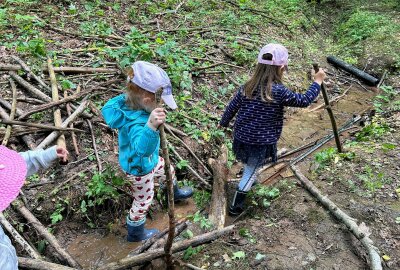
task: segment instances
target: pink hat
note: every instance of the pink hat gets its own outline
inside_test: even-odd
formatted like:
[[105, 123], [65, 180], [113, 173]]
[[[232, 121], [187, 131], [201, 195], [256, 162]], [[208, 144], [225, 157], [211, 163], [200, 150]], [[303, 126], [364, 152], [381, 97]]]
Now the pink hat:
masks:
[[[287, 69], [288, 61], [288, 50], [283, 46], [279, 44], [274, 44], [270, 43], [262, 48], [259, 53], [258, 58], [258, 63], [270, 65], [280, 66], [284, 65]], [[268, 53], [272, 55], [272, 60], [267, 60], [263, 59], [263, 55]]]
[[22, 156], [16, 152], [7, 148], [8, 147], [0, 146], [0, 212], [7, 208], [12, 201], [17, 197], [21, 188], [24, 183], [27, 171], [27, 166]]

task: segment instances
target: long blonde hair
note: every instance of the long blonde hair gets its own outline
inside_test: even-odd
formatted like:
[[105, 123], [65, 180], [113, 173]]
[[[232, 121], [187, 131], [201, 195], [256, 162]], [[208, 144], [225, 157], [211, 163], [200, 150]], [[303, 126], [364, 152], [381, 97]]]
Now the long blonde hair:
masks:
[[[265, 102], [269, 102], [273, 101], [272, 90], [272, 83], [281, 83], [283, 73], [280, 66], [269, 65], [265, 64], [258, 63], [256, 67], [255, 71], [253, 75], [244, 85], [244, 95], [248, 98], [253, 98], [254, 91], [260, 86], [261, 88], [261, 99]], [[272, 60], [272, 55], [268, 53], [263, 55], [263, 60]]]
[[126, 71], [127, 76], [131, 79], [127, 82], [126, 99], [126, 105], [130, 108], [134, 110], [141, 110], [150, 111], [153, 109], [143, 104], [143, 99], [146, 98], [150, 98], [151, 100], [155, 100], [155, 95], [152, 93], [141, 88], [135, 84], [130, 81], [133, 77], [134, 76], [134, 72], [132, 68], [128, 68]]

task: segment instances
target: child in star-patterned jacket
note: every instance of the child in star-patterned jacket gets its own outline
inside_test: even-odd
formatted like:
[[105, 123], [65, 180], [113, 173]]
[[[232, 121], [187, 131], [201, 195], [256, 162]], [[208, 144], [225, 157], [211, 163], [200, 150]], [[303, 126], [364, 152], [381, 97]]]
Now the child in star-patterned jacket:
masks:
[[277, 159], [277, 143], [282, 132], [284, 111], [284, 106], [301, 107], [306, 107], [310, 105], [318, 95], [320, 90], [320, 86], [325, 76], [324, 70], [320, 69], [315, 75], [315, 79], [309, 88], [307, 92], [303, 94], [295, 93], [284, 86], [281, 81], [284, 72], [287, 68], [288, 62], [288, 52], [286, 48], [279, 44], [268, 44], [261, 49], [258, 56], [258, 63], [253, 75], [238, 91], [226, 109], [220, 122], [220, 126], [227, 127], [232, 118], [237, 114], [234, 129], [233, 151], [237, 160], [241, 161], [244, 165], [243, 175], [240, 181], [229, 209], [230, 215], [239, 215], [244, 209], [244, 203], [246, 194], [255, 182], [257, 175], [257, 170], [263, 165], [268, 162], [275, 162]]
[[[158, 180], [160, 184], [165, 180], [164, 167], [164, 159], [159, 156], [160, 137], [158, 127], [165, 122], [166, 114], [164, 109], [157, 106], [154, 93], [160, 89], [164, 90], [161, 96], [164, 103], [172, 109], [178, 108], [172, 96], [172, 87], [166, 72], [154, 64], [142, 61], [136, 61], [128, 72], [126, 94], [120, 95], [109, 100], [102, 109], [103, 116], [107, 124], [112, 128], [118, 129], [119, 161], [122, 168], [131, 182], [131, 189], [133, 201], [127, 220], [128, 233], [127, 240], [132, 243], [150, 238], [156, 234], [158, 230], [144, 228], [147, 212], [154, 197], [154, 180]], [[174, 180], [174, 200], [181, 200], [192, 196], [193, 190], [188, 187], [179, 188], [176, 182], [174, 169], [171, 165], [171, 173]]]

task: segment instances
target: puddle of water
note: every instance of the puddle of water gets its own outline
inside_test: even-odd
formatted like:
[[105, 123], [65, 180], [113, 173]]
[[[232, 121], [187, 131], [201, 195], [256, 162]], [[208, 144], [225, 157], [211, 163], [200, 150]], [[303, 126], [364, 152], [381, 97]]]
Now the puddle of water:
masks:
[[[130, 243], [126, 241], [127, 230], [125, 226], [121, 226], [115, 229], [119, 234], [111, 233], [105, 236], [98, 233], [91, 233], [78, 235], [74, 241], [70, 243], [67, 249], [70, 254], [79, 262], [84, 269], [94, 269], [99, 266], [122, 259], [128, 255], [134, 249], [141, 245], [141, 242], [135, 243]], [[194, 214], [197, 210], [193, 200], [189, 198], [189, 200], [175, 204], [175, 215], [177, 220], [186, 217], [187, 215]], [[146, 224], [146, 228], [156, 228], [160, 230], [167, 229], [169, 221], [167, 212], [158, 212], [153, 215], [153, 219], [148, 218]]]

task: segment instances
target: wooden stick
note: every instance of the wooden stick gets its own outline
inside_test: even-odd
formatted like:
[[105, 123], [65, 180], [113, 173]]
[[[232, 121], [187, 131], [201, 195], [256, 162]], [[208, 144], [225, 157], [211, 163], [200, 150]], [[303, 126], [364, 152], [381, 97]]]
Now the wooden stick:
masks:
[[[31, 135], [23, 135], [22, 138], [25, 143], [28, 147], [28, 148], [33, 149], [36, 147], [36, 144], [33, 139]], [[6, 111], [0, 106], [0, 116], [2, 119], [2, 121], [9, 121], [9, 117]], [[10, 106], [8, 106], [11, 110], [12, 106], [12, 105], [8, 103], [9, 102], [3, 100], [5, 103], [6, 104]], [[17, 107], [16, 112], [17, 116], [19, 112], [18, 108]]]
[[14, 72], [15, 71], [10, 71], [9, 73], [12, 78], [18, 83], [31, 93], [31, 94], [40, 99], [47, 102], [51, 102], [52, 101], [51, 98], [35, 87], [26, 81], [21, 77]]
[[[59, 95], [57, 83], [55, 74], [53, 68], [52, 64], [52, 60], [48, 57], [48, 70], [51, 83], [52, 101], [55, 102], [59, 101]], [[56, 127], [61, 127], [62, 121], [61, 114], [61, 110], [59, 109], [55, 109], [54, 112], [54, 123]], [[65, 136], [61, 133], [57, 139], [57, 146], [61, 147], [65, 149], [66, 149], [66, 147]], [[69, 161], [67, 160], [66, 162], [63, 161], [59, 163], [65, 164]]]
[[42, 257], [34, 248], [30, 246], [30, 245], [18, 232], [8, 221], [1, 211], [0, 213], [0, 222], [3, 226], [6, 229], [16, 242], [20, 244], [22, 248], [26, 251], [29, 256], [36, 259], [41, 259]]
[[[62, 128], [66, 128], [71, 122], [75, 120], [75, 118], [83, 112], [86, 108], [88, 101], [87, 102], [87, 97], [85, 97], [81, 104], [61, 125]], [[39, 149], [45, 148], [46, 147], [51, 143], [58, 137], [59, 131], [54, 131], [46, 137], [37, 147]]]
[[21, 66], [28, 74], [28, 76], [30, 76], [34, 78], [43, 88], [50, 92], [51, 92], [51, 90], [50, 88], [42, 79], [32, 72], [28, 65], [21, 59], [18, 57], [14, 55], [10, 56], [17, 62], [21, 65]]
[[99, 173], [100, 172], [102, 171], [102, 167], [101, 162], [97, 149], [96, 142], [94, 134], [92, 125], [89, 119], [86, 120], [89, 127], [90, 133], [91, 133], [92, 143], [93, 147], [97, 162], [98, 166]]
[[[179, 235], [187, 228], [188, 224], [187, 218], [186, 218], [182, 221], [177, 223], [175, 227], [175, 237], [177, 237]], [[167, 240], [167, 235], [165, 235], [161, 237], [150, 246], [148, 250], [150, 251], [152, 250], [156, 250], [157, 248], [161, 248], [165, 243]]]
[[[345, 96], [351, 87], [350, 85], [350, 87], [346, 89], [343, 93], [343, 94], [340, 95], [331, 99], [329, 102], [329, 106], [330, 105], [334, 102], [338, 101], [340, 99]], [[323, 107], [326, 108], [326, 104], [324, 103], [325, 104], [320, 104], [320, 105], [314, 108], [307, 111], [308, 112], [312, 112], [318, 110]]]
[[[17, 100], [16, 101], [17, 96], [17, 92], [15, 84], [13, 80], [11, 79], [9, 80], [12, 90], [12, 105], [9, 118], [10, 121], [14, 120], [15, 114], [16, 114], [16, 110]], [[8, 125], [6, 131], [5, 135], [3, 139], [2, 145], [6, 146], [10, 137], [12, 128], [12, 125]]]
[[10, 125], [19, 125], [23, 126], [34, 127], [48, 130], [61, 131], [65, 132], [67, 131], [84, 132], [84, 131], [79, 129], [73, 128], [56, 127], [48, 125], [34, 123], [18, 121], [14, 120], [6, 120], [2, 119], [1, 121], [0, 119], [0, 123]]
[[16, 208], [18, 212], [26, 218], [36, 229], [49, 243], [55, 250], [59, 256], [58, 256], [62, 261], [66, 261], [69, 265], [76, 268], [81, 269], [80, 265], [76, 262], [68, 252], [61, 246], [56, 238], [51, 234], [49, 232], [45, 226], [27, 209], [21, 201], [17, 200], [11, 204]]
[[[79, 156], [80, 154], [79, 147], [78, 147], [76, 134], [75, 132], [71, 132], [71, 135], [74, 148], [76, 156]], [[67, 115], [70, 116], [72, 112], [69, 103], [66, 103], [66, 105]], [[64, 92], [64, 98], [66, 98], [68, 97], [68, 93], [66, 89]], [[80, 91], [80, 85], [78, 85], [76, 92], [79, 93]], [[74, 124], [72, 123], [70, 123], [69, 126], [70, 128], [74, 128]]]
[[170, 131], [169, 129], [166, 125], [165, 128], [175, 139], [177, 139], [189, 152], [199, 163], [209, 175], [213, 175], [212, 174], [208, 168], [205, 165], [197, 156], [189, 147], [187, 144], [173, 133], [171, 129]]
[[0, 64], [0, 71], [17, 71], [22, 69], [23, 68], [19, 65], [5, 64]]
[[[155, 259], [161, 257], [165, 254], [163, 248], [159, 248], [150, 252], [143, 253], [136, 256], [124, 258], [116, 262], [113, 262], [102, 266], [97, 270], [114, 270], [125, 269], [133, 266], [140, 265], [144, 263]], [[214, 240], [232, 231], [235, 225], [231, 225], [220, 230], [217, 230], [194, 237], [191, 239], [178, 242], [173, 245], [171, 249], [172, 253], [176, 253], [184, 250], [190, 246], [195, 247], [200, 245]]]
[[[325, 107], [329, 115], [335, 140], [337, 148], [339, 153], [341, 153], [343, 152], [339, 136], [336, 123], [331, 106], [330, 105], [329, 100], [325, 86], [323, 82], [322, 81], [321, 88], [325, 104]], [[313, 66], [316, 74], [319, 70], [319, 67], [317, 63], [314, 63]]]
[[44, 260], [26, 258], [22, 257], [18, 257], [18, 266], [24, 269], [35, 270], [75, 270], [78, 268], [73, 268], [49, 262], [43, 261]]
[[[168, 237], [164, 247], [166, 257], [167, 269], [173, 270], [173, 265], [172, 250], [171, 250], [174, 237], [175, 233], [175, 225], [174, 202], [174, 192], [173, 181], [171, 171], [171, 165], [168, 150], [165, 128], [162, 123], [158, 128], [160, 135], [160, 144], [162, 151], [165, 164], [164, 165], [164, 169], [166, 177], [167, 186], [168, 202], [169, 229], [168, 233]], [[162, 88], [155, 92], [155, 99], [158, 107], [159, 107], [161, 98]]]
[[184, 137], [188, 136], [187, 134], [180, 130], [166, 123], [163, 124], [167, 127], [167, 131], [171, 130], [172, 131], [176, 134], [182, 137]]
[[[211, 185], [203, 178], [189, 165], [187, 165], [187, 168], [191, 171], [193, 175], [197, 177], [207, 188], [211, 188]], [[171, 149], [174, 154], [175, 155], [177, 156], [179, 160], [183, 160], [183, 159], [179, 154], [174, 148], [171, 144]]]
[[212, 194], [209, 213], [209, 218], [211, 222], [215, 225], [217, 229], [222, 229], [225, 225], [226, 211], [227, 207], [226, 188], [226, 184], [228, 179], [229, 171], [227, 164], [228, 160], [228, 150], [226, 146], [222, 145], [219, 158], [217, 160], [213, 159], [209, 159], [208, 163], [209, 163], [212, 169], [213, 173], [213, 185]]
[[[308, 191], [316, 198], [321, 202], [323, 206], [329, 210], [338, 220], [344, 223], [349, 230], [363, 245], [366, 249], [369, 255], [371, 269], [376, 270], [382, 270], [382, 265], [378, 248], [374, 246], [373, 241], [369, 237], [368, 229], [364, 224], [364, 231], [361, 230], [361, 226], [357, 225], [356, 220], [348, 215], [344, 212], [334, 203], [326, 196], [322, 195], [320, 191], [315, 187], [313, 183], [306, 178], [297, 167], [293, 165], [291, 168], [294, 173], [299, 180]], [[366, 228], [367, 232], [364, 232]]]
[[[7, 101], [1, 97], [0, 98], [0, 105], [9, 110], [10, 112], [12, 109], [12, 104], [11, 104]], [[24, 112], [20, 109], [16, 107], [16, 112], [15, 112], [17, 116], [24, 114], [22, 113]], [[17, 97], [17, 101], [19, 100]]]
[[[33, 109], [27, 112], [26, 112], [19, 117], [19, 120], [24, 119], [33, 114], [41, 111], [46, 110], [59, 105], [70, 102], [75, 101], [81, 97], [86, 95], [92, 93], [97, 90], [104, 90], [100, 88], [100, 87], [109, 85], [114, 83], [118, 81], [119, 80], [114, 79], [103, 83], [101, 83], [95, 87], [90, 88], [83, 91], [78, 91], [79, 86], [78, 85], [77, 92], [73, 95], [69, 96], [57, 101], [50, 102], [39, 106], [37, 106]], [[108, 88], [104, 88], [105, 91]]]
[[107, 68], [100, 68], [80, 67], [73, 67], [65, 66], [63, 67], [54, 67], [54, 72], [59, 73], [84, 73], [115, 73], [120, 74], [120, 70], [119, 69]]

